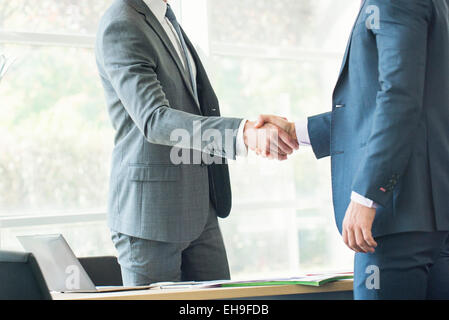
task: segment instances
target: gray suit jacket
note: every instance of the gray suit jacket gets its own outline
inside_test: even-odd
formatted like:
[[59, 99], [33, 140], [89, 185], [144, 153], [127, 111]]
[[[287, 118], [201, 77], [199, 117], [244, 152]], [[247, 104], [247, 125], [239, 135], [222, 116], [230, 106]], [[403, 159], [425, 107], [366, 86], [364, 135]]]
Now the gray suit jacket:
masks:
[[[187, 72], [184, 68], [173, 46], [159, 22], [142, 0], [116, 0], [101, 19], [97, 36], [96, 51], [97, 64], [104, 89], [110, 118], [116, 133], [112, 160], [108, 206], [109, 228], [128, 235], [151, 240], [175, 242], [190, 241], [199, 236], [206, 222], [211, 202], [220, 218], [229, 215], [231, 204], [231, 193], [227, 163], [207, 165], [202, 161], [195, 164], [173, 164], [170, 155], [175, 145], [189, 151], [190, 160], [202, 158], [202, 151], [214, 156], [216, 161], [235, 157], [235, 137], [242, 119], [220, 117], [218, 101], [199, 58], [188, 38], [184, 35], [197, 67], [198, 102], [194, 96]], [[203, 141], [195, 146], [193, 137], [200, 132], [192, 125], [196, 121], [201, 124], [202, 131], [213, 129], [221, 134], [222, 141]], [[189, 139], [182, 141], [171, 140], [170, 136], [177, 128], [189, 133]], [[230, 143], [224, 140], [230, 129], [232, 134]]]

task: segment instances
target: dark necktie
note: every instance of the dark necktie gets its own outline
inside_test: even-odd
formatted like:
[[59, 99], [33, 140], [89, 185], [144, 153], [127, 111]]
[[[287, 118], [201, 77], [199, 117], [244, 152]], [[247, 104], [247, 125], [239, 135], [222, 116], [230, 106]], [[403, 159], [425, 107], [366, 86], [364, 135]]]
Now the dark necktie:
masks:
[[166, 18], [170, 21], [176, 32], [180, 41], [186, 64], [190, 77], [192, 88], [195, 96], [198, 100], [197, 87], [197, 86], [192, 67], [189, 57], [187, 46], [183, 37], [180, 26], [173, 11], [170, 6], [170, 5], [167, 4]]

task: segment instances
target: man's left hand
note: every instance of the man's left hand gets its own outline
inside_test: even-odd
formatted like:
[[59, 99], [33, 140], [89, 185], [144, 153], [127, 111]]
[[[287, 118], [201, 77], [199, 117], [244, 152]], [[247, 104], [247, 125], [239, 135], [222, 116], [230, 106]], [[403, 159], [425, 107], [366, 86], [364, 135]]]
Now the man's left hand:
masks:
[[346, 212], [343, 222], [343, 240], [347, 246], [355, 252], [373, 253], [377, 244], [372, 235], [372, 226], [376, 213], [376, 209], [367, 207], [353, 201], [352, 200]]

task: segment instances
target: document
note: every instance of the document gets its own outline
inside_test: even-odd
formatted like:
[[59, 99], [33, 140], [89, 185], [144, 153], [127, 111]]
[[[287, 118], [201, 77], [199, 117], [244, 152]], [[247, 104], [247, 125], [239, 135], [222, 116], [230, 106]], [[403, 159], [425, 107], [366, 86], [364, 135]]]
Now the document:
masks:
[[199, 282], [165, 282], [155, 283], [150, 286], [153, 289], [184, 289], [193, 288], [200, 289], [198, 288], [237, 287], [264, 286], [285, 285], [297, 285], [320, 286], [326, 283], [342, 280], [353, 279], [353, 272], [341, 272], [337, 273], [309, 274], [301, 276], [286, 278], [275, 278], [252, 280], [238, 280], [240, 281], [226, 280], [209, 281]]
[[284, 278], [262, 279], [258, 280], [242, 281], [233, 281], [222, 283], [221, 287], [237, 287], [260, 286], [287, 285], [298, 285], [319, 286], [331, 282], [348, 279], [353, 279], [353, 272], [345, 272], [343, 273], [317, 274], [311, 274], [303, 276], [298, 277]]

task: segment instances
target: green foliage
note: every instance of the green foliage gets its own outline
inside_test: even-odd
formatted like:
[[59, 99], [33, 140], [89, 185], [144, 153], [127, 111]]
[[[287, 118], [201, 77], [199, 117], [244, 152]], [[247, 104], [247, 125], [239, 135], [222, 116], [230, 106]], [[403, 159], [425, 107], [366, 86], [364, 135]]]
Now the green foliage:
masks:
[[87, 34], [91, 34], [95, 33], [97, 24], [101, 13], [112, 3], [112, 0], [9, 0], [0, 0], [0, 28], [18, 31], [45, 32]]
[[254, 0], [250, 1], [234, 0], [228, 0], [224, 1], [211, 1], [209, 5], [211, 21], [215, 22], [210, 25], [211, 31], [210, 31], [214, 41], [226, 43], [238, 43], [254, 45], [281, 46], [279, 45], [300, 46], [308, 35], [309, 28], [313, 22], [312, 18], [314, 6], [313, 1], [271, 0]]
[[15, 212], [65, 210], [87, 210], [91, 208], [104, 208], [106, 203], [109, 157], [113, 141], [112, 132], [107, 116], [99, 78], [97, 74], [92, 50], [69, 48], [44, 48], [16, 46], [4, 46], [5, 50], [19, 57], [18, 61], [0, 88], [1, 107], [5, 115], [0, 121], [0, 151], [0, 212]]

